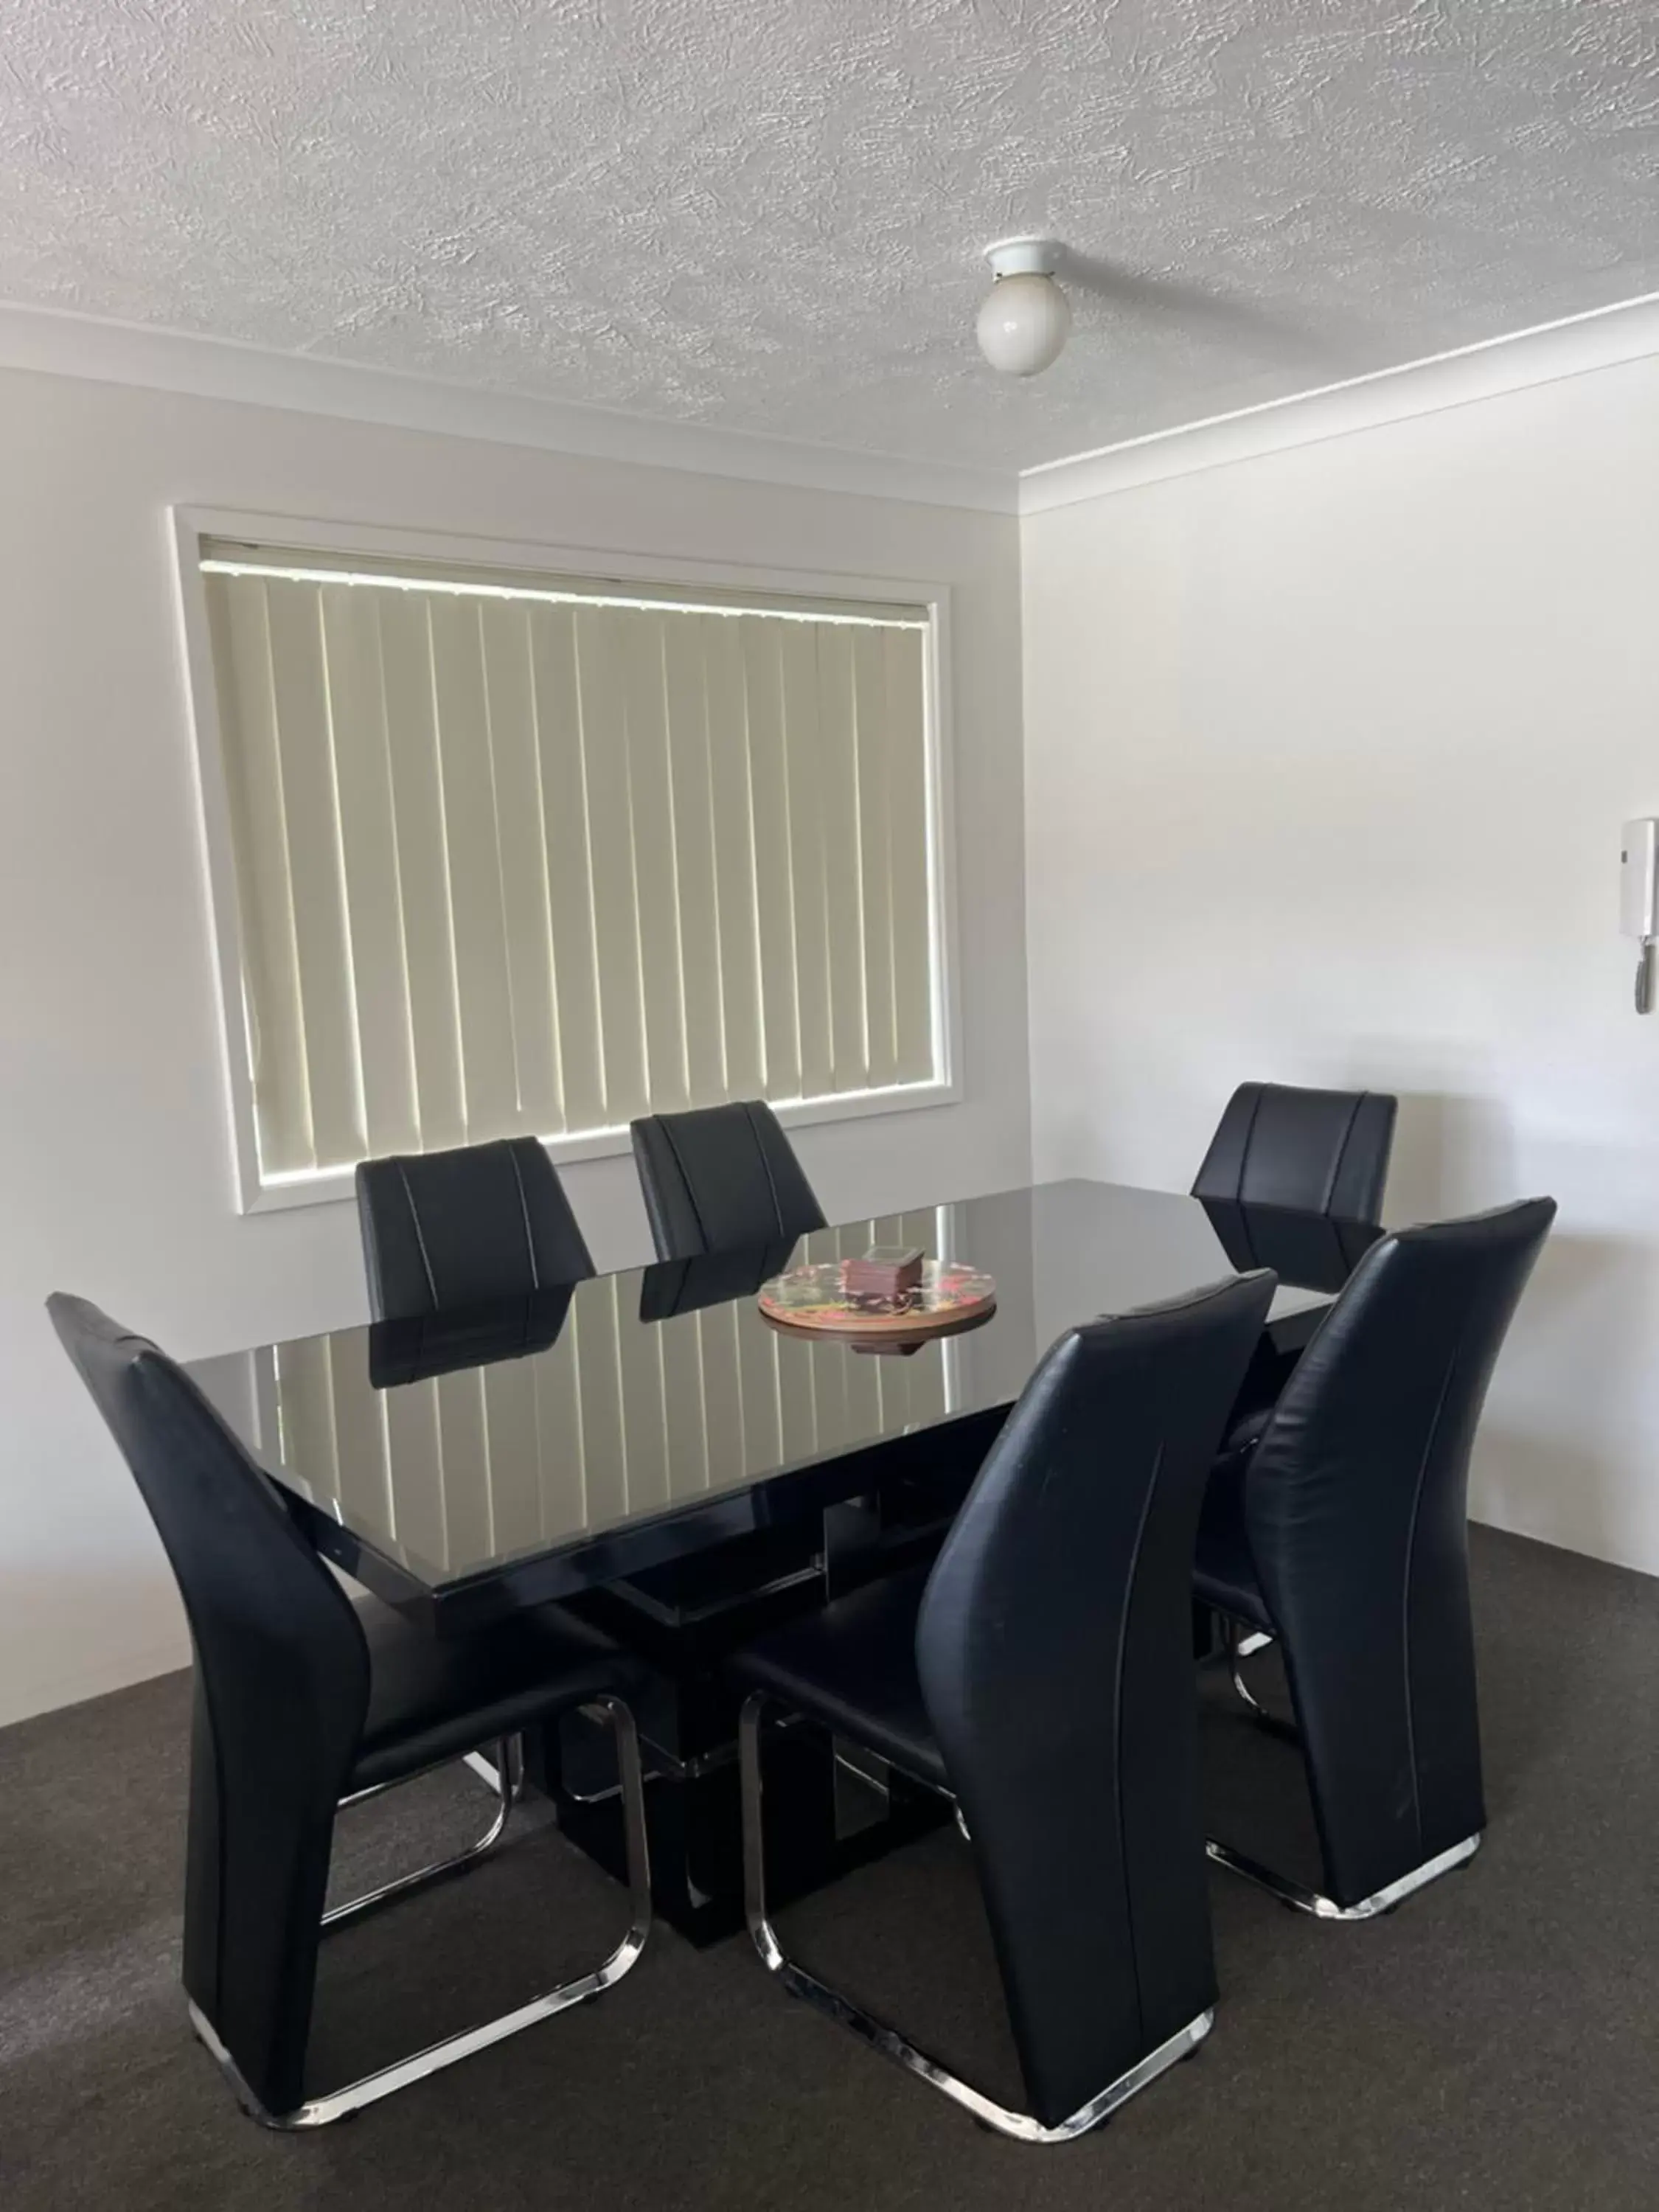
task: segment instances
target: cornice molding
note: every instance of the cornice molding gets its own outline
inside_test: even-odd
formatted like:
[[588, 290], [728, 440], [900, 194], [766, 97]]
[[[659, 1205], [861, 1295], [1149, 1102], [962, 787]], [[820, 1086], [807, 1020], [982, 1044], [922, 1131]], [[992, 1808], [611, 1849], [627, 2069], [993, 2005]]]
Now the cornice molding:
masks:
[[1035, 514], [1659, 355], [1659, 293], [1317, 389], [1053, 461], [1016, 474], [775, 438], [452, 383], [416, 374], [57, 311], [0, 304], [0, 367], [73, 376], [603, 459], [680, 470], [785, 487], [1011, 514]]
[[1018, 505], [1016, 474], [788, 441], [447, 382], [420, 375], [53, 310], [0, 304], [0, 367], [77, 377], [616, 461], [677, 469], [774, 485], [1012, 514]]
[[1019, 477], [1019, 512], [1033, 514], [1596, 371], [1659, 354], [1659, 293], [1312, 391], [1028, 469]]

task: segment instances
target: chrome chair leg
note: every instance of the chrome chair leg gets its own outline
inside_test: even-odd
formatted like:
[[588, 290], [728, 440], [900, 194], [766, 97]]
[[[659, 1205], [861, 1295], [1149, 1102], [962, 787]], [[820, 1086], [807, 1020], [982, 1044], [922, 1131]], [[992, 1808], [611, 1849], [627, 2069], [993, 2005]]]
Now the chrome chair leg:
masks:
[[[570, 1780], [567, 1759], [562, 1756], [559, 1789], [561, 1795], [580, 1806], [589, 1807], [613, 1802], [623, 1794], [620, 1780], [591, 1790], [577, 1789]], [[642, 1742], [643, 1771], [648, 1779], [665, 1771], [665, 1754], [647, 1737]], [[691, 1770], [685, 1762], [665, 1761], [668, 1769], [684, 1775]]]
[[1478, 1831], [1361, 1901], [1345, 1907], [1326, 1895], [1307, 1887], [1213, 1839], [1206, 1844], [1209, 1859], [1262, 1887], [1288, 1906], [1326, 1921], [1362, 1922], [1389, 1911], [1403, 1899], [1473, 1858], [1483, 1838]]
[[[1360, 1902], [1348, 1906], [1275, 1871], [1214, 1838], [1206, 1843], [1209, 1860], [1258, 1885], [1291, 1908], [1328, 1921], [1365, 1921], [1389, 1911], [1413, 1893], [1471, 1859], [1482, 1840], [1478, 1832]], [[1272, 1644], [1275, 1638], [1231, 1618], [1223, 1620], [1227, 1657], [1232, 1687], [1257, 1724], [1269, 1733], [1298, 1743], [1301, 1735], [1294, 1723], [1264, 1709], [1242, 1677], [1241, 1660]]]
[[786, 1957], [768, 1914], [765, 1897], [761, 1745], [762, 1715], [768, 1700], [763, 1692], [752, 1693], [744, 1705], [739, 1727], [743, 1850], [746, 1917], [750, 1935], [762, 1960], [789, 1991], [963, 2106], [987, 2128], [1024, 2142], [1045, 2144], [1069, 2141], [1103, 2122], [1139, 2089], [1196, 2049], [1213, 2025], [1213, 2009], [1207, 2009], [1061, 2122], [1048, 2126], [1027, 2114], [1010, 2110], [952, 2075], [890, 2027]]
[[1271, 1645], [1274, 1639], [1263, 1632], [1248, 1630], [1240, 1622], [1229, 1619], [1223, 1624], [1230, 1677], [1235, 1692], [1257, 1724], [1268, 1733], [1293, 1742], [1301, 1741], [1295, 1723], [1272, 1713], [1261, 1705], [1243, 1679], [1241, 1662], [1247, 1656]]
[[498, 1796], [501, 1791], [501, 1769], [498, 1745], [495, 1759], [480, 1750], [467, 1753], [462, 1762]]
[[[469, 1869], [498, 1846], [522, 1789], [524, 1759], [522, 1737], [501, 1740], [495, 1746], [492, 1780], [500, 1793], [499, 1810], [487, 1832], [461, 1852], [398, 1877], [325, 1912], [320, 1923], [325, 1931], [361, 1918], [400, 1898]], [[383, 1795], [388, 1788], [403, 1786], [402, 1781], [356, 1792], [341, 1802], [343, 1810]]]
[[[610, 1989], [631, 1970], [645, 1948], [652, 1922], [651, 1883], [642, 1774], [636, 1729], [630, 1709], [617, 1697], [593, 1700], [590, 1709], [608, 1717], [616, 1736], [623, 1784], [625, 1844], [630, 1905], [629, 1925], [620, 1943], [597, 1967], [488, 2022], [445, 2039], [400, 2061], [279, 2115], [266, 2111], [248, 2087], [214, 2028], [193, 2002], [189, 2006], [192, 2027], [229, 2079], [244, 2109], [267, 2127], [285, 2131], [310, 2130], [326, 2125]], [[434, 1876], [434, 1869], [388, 1887], [402, 1892]], [[385, 1898], [380, 1893], [341, 1911], [356, 1911]], [[470, 1863], [479, 1848], [475, 1850], [447, 1867]], [[379, 1790], [358, 1793], [357, 1802]], [[512, 1800], [504, 1797], [502, 1820]]]

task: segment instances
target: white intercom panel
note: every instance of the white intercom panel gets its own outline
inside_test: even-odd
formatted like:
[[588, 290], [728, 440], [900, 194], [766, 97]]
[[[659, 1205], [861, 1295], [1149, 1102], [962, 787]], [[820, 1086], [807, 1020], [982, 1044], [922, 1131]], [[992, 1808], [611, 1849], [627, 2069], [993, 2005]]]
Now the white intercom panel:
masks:
[[1654, 1003], [1654, 946], [1659, 936], [1659, 817], [1645, 817], [1626, 822], [1621, 830], [1620, 878], [1620, 925], [1622, 933], [1638, 940], [1639, 947], [1634, 1003], [1639, 1014], [1651, 1012]]

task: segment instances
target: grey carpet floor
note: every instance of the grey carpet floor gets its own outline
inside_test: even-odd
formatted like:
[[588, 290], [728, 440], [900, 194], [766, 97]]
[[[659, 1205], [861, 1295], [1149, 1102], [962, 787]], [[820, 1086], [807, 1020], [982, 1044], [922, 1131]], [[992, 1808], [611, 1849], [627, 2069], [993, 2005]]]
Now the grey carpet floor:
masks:
[[[1222, 2008], [1206, 2050], [1077, 2145], [1036, 2150], [1000, 2142], [773, 1987], [742, 1940], [699, 1954], [665, 1930], [620, 1989], [317, 2137], [276, 2138], [245, 2120], [188, 2030], [177, 1981], [188, 1695], [173, 1676], [0, 1733], [0, 2203], [9, 2212], [72, 2205], [210, 2212], [323, 2208], [557, 2207], [876, 2212], [908, 2207], [1260, 2212], [1659, 2206], [1659, 1583], [1505, 1536], [1477, 1531], [1474, 1547], [1492, 1826], [1474, 1866], [1367, 1927], [1316, 1924], [1218, 1872], [1212, 1885]], [[619, 1921], [616, 1893], [550, 1829], [532, 1822], [519, 1844], [472, 1875], [339, 1936], [327, 1948], [316, 2066], [335, 2080], [527, 1996], [605, 1948]], [[794, 1909], [787, 1930], [798, 1954], [1006, 2094], [1013, 2088], [965, 1846], [944, 1832]], [[1206, 1757], [1217, 1828], [1282, 1863], [1307, 1850], [1295, 1754], [1236, 1717], [1213, 1680], [1206, 1686]], [[349, 1816], [339, 1879], [351, 1887], [462, 1836], [484, 1801], [475, 1784], [435, 1778]]]

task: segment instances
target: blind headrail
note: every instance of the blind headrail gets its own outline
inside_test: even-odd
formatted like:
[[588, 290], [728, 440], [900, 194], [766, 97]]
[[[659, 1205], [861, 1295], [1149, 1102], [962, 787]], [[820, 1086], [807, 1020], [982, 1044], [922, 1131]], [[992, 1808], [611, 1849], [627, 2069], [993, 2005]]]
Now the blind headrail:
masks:
[[757, 616], [817, 623], [842, 623], [865, 627], [926, 629], [931, 617], [926, 605], [674, 583], [660, 583], [593, 574], [571, 575], [445, 562], [349, 554], [204, 536], [200, 542], [200, 567], [206, 573], [499, 600], [641, 608], [728, 616]]

